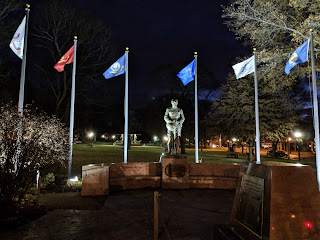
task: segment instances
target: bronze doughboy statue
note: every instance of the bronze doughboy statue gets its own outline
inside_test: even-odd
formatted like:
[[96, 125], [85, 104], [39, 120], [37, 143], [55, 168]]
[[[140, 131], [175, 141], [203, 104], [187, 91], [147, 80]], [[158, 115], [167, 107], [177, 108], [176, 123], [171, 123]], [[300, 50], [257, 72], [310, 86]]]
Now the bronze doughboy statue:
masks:
[[168, 139], [168, 154], [172, 154], [173, 144], [173, 140], [175, 144], [176, 157], [178, 155], [178, 151], [180, 143], [179, 137], [181, 137], [181, 135], [182, 125], [185, 120], [184, 113], [183, 115], [183, 110], [177, 107], [178, 105], [178, 100], [174, 100], [172, 99], [171, 101], [172, 107], [167, 108], [164, 117], [164, 119], [166, 123]]

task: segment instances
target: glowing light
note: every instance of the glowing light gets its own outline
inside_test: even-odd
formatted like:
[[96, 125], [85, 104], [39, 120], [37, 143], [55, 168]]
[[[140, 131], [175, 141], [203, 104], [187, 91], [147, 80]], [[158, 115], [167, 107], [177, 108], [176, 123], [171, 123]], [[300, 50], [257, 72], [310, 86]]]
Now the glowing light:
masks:
[[112, 135], [112, 139], [115, 139], [116, 136], [114, 135]]
[[293, 139], [290, 137], [287, 139], [290, 141]]
[[218, 145], [214, 144], [213, 143], [212, 148], [216, 148], [217, 146]]
[[105, 138], [105, 135], [100, 136], [103, 138]]
[[273, 227], [270, 229], [275, 230], [275, 228]]
[[298, 167], [304, 166], [304, 165], [300, 163], [299, 163], [294, 164]]
[[93, 137], [94, 135], [93, 131], [92, 133], [91, 131], [88, 135], [89, 137]]
[[299, 132], [298, 132], [294, 133], [294, 134], [296, 138], [299, 138], [303, 135]]
[[305, 226], [308, 228], [312, 228], [312, 223], [310, 222], [305, 222]]
[[77, 182], [78, 181], [78, 177], [77, 176], [68, 180], [72, 182]]
[[153, 137], [154, 141], [155, 141], [159, 138], [156, 136]]
[[292, 213], [291, 218], [295, 218], [297, 217], [293, 214]]
[[168, 141], [168, 137], [166, 136], [164, 136], [163, 139], [164, 141]]
[[233, 138], [232, 141], [237, 141], [237, 139], [235, 138]]

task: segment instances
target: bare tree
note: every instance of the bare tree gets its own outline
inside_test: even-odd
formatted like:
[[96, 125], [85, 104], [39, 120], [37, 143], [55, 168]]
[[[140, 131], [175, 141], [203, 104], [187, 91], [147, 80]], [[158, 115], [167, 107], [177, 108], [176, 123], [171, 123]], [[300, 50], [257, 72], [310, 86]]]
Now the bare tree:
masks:
[[78, 35], [77, 66], [77, 95], [82, 97], [91, 103], [98, 104], [93, 97], [92, 92], [99, 88], [100, 81], [102, 78], [103, 69], [110, 63], [110, 59], [113, 55], [113, 49], [111, 45], [111, 30], [104, 24], [71, 9], [66, 5], [64, 1], [61, 0], [57, 1], [46, 1], [42, 7], [47, 10], [42, 12], [40, 18], [41, 22], [34, 24], [33, 35], [38, 43], [39, 47], [46, 49], [50, 56], [49, 63], [36, 66], [42, 71], [45, 80], [47, 80], [56, 100], [55, 114], [61, 118], [66, 119], [69, 110], [67, 101], [69, 93], [71, 81], [71, 67], [66, 66], [64, 73], [57, 73], [53, 66], [61, 57], [73, 44], [73, 37]]
[[20, 10], [21, 12], [21, 17], [24, 12], [23, 4], [21, 0], [0, 0], [0, 30], [1, 28], [0, 34], [1, 38], [0, 45], [1, 47], [9, 44], [10, 40], [11, 40], [10, 37], [11, 33], [13, 36], [13, 31], [15, 31], [18, 26], [18, 25], [20, 21], [21, 23], [22, 19], [12, 17], [12, 14], [14, 14]]

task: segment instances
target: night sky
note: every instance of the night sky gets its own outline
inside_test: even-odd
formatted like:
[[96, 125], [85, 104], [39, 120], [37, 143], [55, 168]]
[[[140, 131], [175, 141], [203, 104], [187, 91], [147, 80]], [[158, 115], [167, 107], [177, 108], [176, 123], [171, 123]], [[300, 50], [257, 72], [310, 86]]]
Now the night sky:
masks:
[[[228, 73], [233, 71], [231, 66], [236, 63], [236, 57], [249, 55], [248, 47], [244, 47], [241, 41], [235, 40], [235, 34], [227, 29], [221, 18], [221, 4], [227, 1], [207, 0], [165, 0], [161, 1], [145, 0], [119, 0], [115, 1], [93, 0], [89, 1], [79, 0], [70, 2], [70, 6], [90, 15], [104, 22], [111, 27], [115, 44], [119, 57], [123, 55], [126, 47], [130, 47], [129, 58], [129, 87], [130, 103], [135, 104], [141, 101], [141, 97], [150, 98], [159, 96], [166, 91], [165, 87], [173, 85], [166, 81], [159, 83], [151, 80], [151, 76], [164, 66], [174, 66], [178, 71], [192, 61], [194, 52], [198, 51], [198, 69], [202, 68], [213, 74], [211, 79], [207, 79], [203, 86], [216, 88], [224, 82]], [[120, 81], [123, 86], [124, 76], [105, 81]], [[167, 81], [180, 81], [178, 77], [173, 76]]]

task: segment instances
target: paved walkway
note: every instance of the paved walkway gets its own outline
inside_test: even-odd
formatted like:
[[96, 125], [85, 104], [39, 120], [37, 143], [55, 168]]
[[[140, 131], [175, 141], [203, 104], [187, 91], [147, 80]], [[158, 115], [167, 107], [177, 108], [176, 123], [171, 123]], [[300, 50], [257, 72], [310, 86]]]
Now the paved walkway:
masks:
[[[15, 230], [0, 235], [0, 239], [20, 240], [39, 239], [43, 239], [47, 240], [56, 239], [68, 240], [73, 239], [78, 240], [91, 239], [126, 240], [153, 240], [153, 190], [131, 190], [111, 194], [104, 203], [103, 207], [97, 210], [84, 210], [58, 209], [34, 221]], [[162, 240], [170, 239], [175, 240], [207, 240], [212, 239], [212, 226], [215, 224], [228, 224], [230, 219], [234, 192], [225, 190], [193, 189], [191, 190], [159, 190], [160, 195], [159, 239]]]

